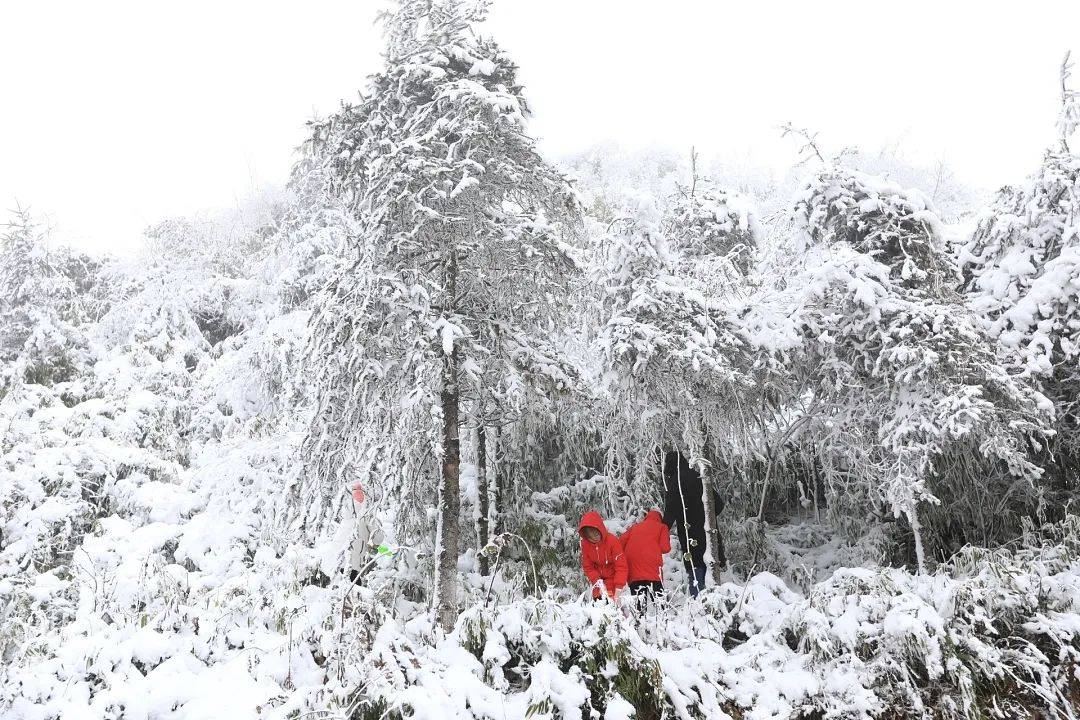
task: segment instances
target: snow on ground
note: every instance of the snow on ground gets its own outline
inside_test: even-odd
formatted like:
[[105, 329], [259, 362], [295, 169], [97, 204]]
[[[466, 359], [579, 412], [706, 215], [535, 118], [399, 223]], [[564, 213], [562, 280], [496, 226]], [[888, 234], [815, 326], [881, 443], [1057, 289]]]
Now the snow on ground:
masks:
[[[437, 632], [414, 590], [430, 580], [411, 548], [363, 555], [367, 573], [352, 587], [344, 570], [363, 517], [350, 516], [333, 531], [311, 542], [290, 533], [285, 512], [306, 417], [286, 402], [289, 363], [304, 334], [305, 312], [242, 305], [267, 292], [250, 286], [233, 295], [239, 331], [211, 348], [192, 319], [220, 300], [171, 280], [172, 294], [143, 290], [104, 318], [91, 338], [88, 365], [72, 380], [53, 387], [25, 384], [0, 399], [0, 530], [0, 714], [5, 720], [383, 717], [516, 719], [554, 717], [867, 718], [898, 709], [913, 716], [963, 717], [992, 698], [1009, 718], [1025, 708], [1056, 708], [1062, 718], [1080, 681], [1080, 527], [1025, 539], [1028, 550], [969, 553], [931, 575], [860, 566], [867, 558], [806, 518], [768, 530], [775, 570], [708, 590], [698, 601], [686, 597], [679, 560], [668, 558], [669, 597], [639, 617], [631, 607], [589, 602], [574, 562], [576, 505], [602, 489], [602, 475], [534, 495], [528, 509], [541, 532], [535, 548], [546, 590], [535, 594], [527, 553], [513, 545], [494, 582], [478, 577], [471, 548], [462, 558], [464, 613], [452, 635]], [[466, 467], [465, 487], [475, 494], [474, 469]], [[615, 517], [610, 527], [621, 530], [629, 518]]]
[[[53, 384], [17, 383], [0, 398], [0, 716], [3, 720], [385, 718], [517, 720], [524, 718], [733, 718], [763, 720], [822, 718], [1075, 718], [1080, 711], [1080, 521], [1029, 530], [1016, 549], [966, 550], [928, 575], [875, 565], [872, 548], [848, 545], [834, 530], [803, 517], [765, 529], [762, 556], [732, 565], [754, 570], [690, 599], [677, 555], [667, 560], [668, 596], [645, 610], [589, 600], [576, 563], [576, 518], [614, 483], [599, 474], [512, 502], [513, 530], [495, 578], [480, 578], [473, 547], [460, 557], [463, 614], [449, 635], [435, 628], [422, 595], [430, 589], [430, 547], [353, 547], [372, 519], [363, 508], [311, 538], [289, 521], [288, 505], [301, 469], [297, 460], [310, 408], [309, 378], [297, 372], [313, 295], [341, 261], [339, 227], [320, 213], [299, 220], [284, 248], [263, 247], [249, 259], [241, 242], [181, 248], [131, 267], [110, 263], [99, 282], [115, 283], [72, 354], [73, 376]], [[1063, 253], [1030, 301], [1008, 317], [1018, 327], [1030, 325], [1036, 306], [1076, 279], [1076, 258]], [[750, 339], [783, 350], [796, 341], [791, 319], [757, 306], [746, 321], [762, 331]], [[838, 260], [819, 273], [821, 288], [831, 277], [850, 278], [856, 295], [870, 299], [882, 265], [860, 260], [860, 276]], [[462, 465], [466, 504], [476, 503], [476, 466]], [[916, 194], [899, 193], [919, 218], [926, 203]], [[635, 199], [643, 216], [657, 210], [649, 193]], [[450, 345], [462, 328], [445, 323], [439, 338]], [[761, 527], [724, 525], [727, 539]], [[632, 513], [626, 508], [608, 527], [624, 530]], [[754, 226], [744, 209], [731, 205], [740, 227]], [[662, 276], [660, 290], [689, 296]]]
[[[944, 702], [977, 703], [989, 692], [1024, 706], [1068, 707], [1059, 689], [1080, 681], [1080, 527], [1040, 550], [971, 554], [929, 576], [893, 569], [842, 568], [801, 594], [773, 575], [761, 572], [744, 584], [726, 583], [691, 601], [679, 588], [640, 615], [628, 604], [595, 603], [559, 589], [510, 601], [504, 584], [486, 604], [478, 582], [454, 634], [441, 636], [421, 607], [402, 604], [367, 587], [350, 588], [341, 576], [319, 579], [323, 559], [344, 549], [280, 547], [259, 520], [276, 490], [266, 467], [291, 445], [287, 435], [256, 440], [207, 444], [170, 492], [157, 492], [154, 512], [101, 518], [79, 546], [79, 574], [42, 573], [20, 588], [25, 576], [3, 579], [0, 592], [47, 616], [65, 596], [75, 599], [68, 622], [45, 622], [24, 638], [5, 668], [0, 703], [11, 720], [106, 718], [173, 719], [327, 717], [503, 718], [586, 717], [638, 717], [719, 718], [877, 717], [890, 708], [918, 715]], [[835, 553], [827, 545], [808, 561], [820, 565]], [[374, 560], [391, 573], [398, 560], [391, 556]], [[812, 534], [806, 527], [789, 529], [787, 539]], [[388, 607], [412, 608], [394, 618]]]

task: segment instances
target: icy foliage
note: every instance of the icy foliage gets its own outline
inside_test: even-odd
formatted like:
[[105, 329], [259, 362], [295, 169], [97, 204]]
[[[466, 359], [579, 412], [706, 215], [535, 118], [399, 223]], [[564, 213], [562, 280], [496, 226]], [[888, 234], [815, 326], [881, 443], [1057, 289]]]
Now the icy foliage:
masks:
[[704, 261], [710, 258], [723, 259], [731, 270], [746, 276], [753, 263], [755, 250], [764, 232], [758, 220], [756, 208], [750, 199], [737, 193], [703, 187], [693, 194], [679, 193], [672, 205], [665, 227], [666, 234], [690, 257]]
[[[751, 339], [759, 346], [786, 353], [777, 387], [790, 394], [782, 436], [790, 441], [802, 434], [826, 469], [826, 484], [833, 513], [864, 497], [863, 514], [882, 502], [894, 513], [907, 515], [921, 561], [923, 556], [918, 515], [920, 504], [947, 501], [952, 518], [961, 518], [962, 533], [1002, 537], [1002, 530], [978, 519], [993, 497], [1005, 492], [1030, 510], [1038, 501], [1033, 485], [1040, 473], [1027, 452], [1044, 432], [1049, 403], [1028, 381], [1011, 376], [995, 344], [949, 284], [956, 270], [940, 238], [940, 222], [922, 196], [847, 169], [826, 169], [815, 176], [795, 202], [795, 225], [804, 245], [805, 268], [770, 309], [751, 302], [743, 314]], [[1016, 532], [1019, 517], [992, 521], [1009, 523], [1007, 532]], [[789, 308], [778, 323], [776, 306]], [[950, 547], [957, 538], [941, 538]]]
[[465, 610], [453, 634], [438, 638], [425, 623], [387, 624], [373, 636], [364, 667], [373, 669], [364, 697], [349, 698], [353, 710], [393, 717], [514, 718], [600, 716], [634, 707], [638, 717], [729, 718], [796, 718], [818, 715], [840, 718], [912, 717], [947, 718], [1043, 716], [1065, 718], [1076, 691], [1080, 643], [1076, 527], [1047, 528], [1042, 550], [966, 554], [932, 575], [916, 576], [897, 570], [841, 570], [803, 595], [791, 591], [774, 576], [762, 573], [744, 586], [728, 583], [707, 592], [698, 602], [677, 594], [638, 616], [608, 603], [578, 605], [546, 596]]
[[1060, 481], [1071, 485], [1080, 461], [1080, 406], [1076, 403], [1080, 393], [1080, 189], [1080, 155], [1061, 149], [1048, 152], [1039, 170], [1024, 186], [1003, 188], [984, 214], [961, 256], [971, 306], [986, 319], [989, 331], [1024, 370], [1039, 380], [1056, 407], [1056, 436], [1051, 445]]
[[[952, 719], [1076, 718], [1080, 710], [1080, 528], [1075, 515], [1078, 322], [1078, 163], [1063, 142], [1027, 186], [1002, 192], [956, 264], [945, 240], [951, 234], [924, 193], [842, 164], [809, 171], [793, 199], [761, 178], [731, 183], [731, 171], [686, 175], [672, 153], [577, 158], [578, 189], [540, 156], [525, 130], [528, 111], [510, 58], [477, 31], [485, 2], [404, 0], [388, 19], [387, 63], [358, 102], [315, 124], [288, 190], [220, 215], [167, 219], [148, 230], [146, 253], [127, 260], [88, 258], [53, 248], [30, 214], [17, 212], [0, 236], [0, 716], [6, 720], [280, 718], [525, 720], [529, 718]], [[693, 600], [678, 556], [665, 559], [666, 596], [644, 611], [628, 601], [592, 603], [578, 565], [577, 519], [594, 508], [622, 532], [661, 497], [656, 450], [685, 450], [724, 503], [708, 542], [723, 537], [727, 561]]]

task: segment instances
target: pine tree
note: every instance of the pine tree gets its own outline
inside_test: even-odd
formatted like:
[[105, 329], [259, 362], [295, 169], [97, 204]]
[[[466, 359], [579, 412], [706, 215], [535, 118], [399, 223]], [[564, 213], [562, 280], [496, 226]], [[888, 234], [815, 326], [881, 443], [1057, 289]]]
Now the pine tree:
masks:
[[1038, 379], [1056, 409], [1055, 435], [1050, 441], [1050, 453], [1044, 464], [1062, 486], [1072, 485], [1080, 466], [1080, 263], [1080, 154], [1070, 149], [1069, 138], [1080, 124], [1080, 93], [1070, 89], [1068, 55], [1062, 67], [1062, 106], [1059, 122], [1060, 136], [1057, 144], [1046, 152], [1041, 167], [1023, 186], [1002, 188], [981, 218], [969, 242], [959, 254], [970, 305], [986, 319], [989, 330], [1026, 373]]
[[[598, 247], [593, 277], [600, 289], [601, 322], [596, 339], [603, 375], [606, 412], [601, 415], [598, 430], [609, 453], [610, 469], [634, 476], [630, 487], [640, 505], [653, 499], [648, 494], [654, 483], [644, 481], [652, 447], [677, 447], [690, 456], [707, 477], [709, 460], [732, 455], [739, 422], [738, 397], [746, 392], [749, 380], [749, 349], [729, 316], [728, 299], [695, 274], [702, 268], [717, 267], [730, 281], [731, 259], [741, 255], [741, 243], [734, 238], [739, 225], [710, 229], [707, 246], [699, 243], [702, 223], [686, 209], [662, 225], [646, 207], [642, 213], [614, 221]], [[718, 579], [720, 549], [714, 513], [706, 513], [714, 578]], [[686, 244], [687, 255], [669, 241], [661, 227], [669, 229]], [[704, 502], [712, 509], [712, 495], [706, 490]]]
[[[1029, 440], [1038, 440], [1044, 431], [1045, 400], [1031, 384], [1010, 375], [993, 342], [953, 288], [957, 270], [945, 249], [938, 218], [923, 195], [849, 169], [827, 167], [812, 178], [795, 204], [795, 222], [809, 257], [807, 274], [795, 279], [796, 308], [790, 316], [802, 338], [798, 351], [805, 357], [791, 359], [791, 367], [806, 373], [817, 403], [824, 407], [808, 428], [818, 446], [843, 466], [841, 475], [871, 482], [856, 492], [872, 504], [880, 499], [910, 522], [919, 567], [925, 564], [920, 508], [946, 501], [951, 519], [966, 532], [981, 532], [984, 539], [995, 533], [987, 524], [977, 524], [1003, 495], [1014, 501], [1008, 510], [1033, 507], [1034, 483], [1041, 473], [1028, 459]], [[1001, 507], [992, 524], [1009, 522]]]
[[456, 566], [460, 544], [459, 474], [462, 424], [480, 425], [484, 398], [478, 387], [506, 389], [523, 383], [541, 393], [557, 392], [571, 381], [551, 339], [565, 309], [567, 284], [576, 271], [563, 240], [576, 224], [577, 205], [566, 178], [541, 159], [525, 129], [528, 108], [516, 79], [516, 67], [494, 42], [477, 36], [474, 27], [486, 17], [487, 3], [461, 0], [405, 0], [385, 19], [388, 42], [385, 68], [370, 79], [367, 96], [312, 127], [308, 166], [318, 165], [329, 175], [329, 201], [344, 205], [358, 220], [351, 266], [333, 281], [317, 307], [313, 330], [320, 398], [306, 448], [311, 467], [309, 522], [322, 523], [339, 505], [343, 480], [353, 473], [395, 505], [399, 534], [418, 536], [424, 532], [433, 474], [438, 476], [434, 607], [440, 626], [450, 629], [457, 615]]
[[69, 379], [73, 372], [74, 350], [83, 340], [72, 323], [79, 315], [79, 300], [75, 283], [64, 272], [66, 265], [75, 266], [64, 253], [50, 252], [47, 233], [29, 211], [20, 207], [13, 211], [0, 238], [0, 360], [6, 372], [0, 373], [0, 390], [19, 378], [30, 383], [51, 384]]
[[753, 256], [762, 232], [752, 204], [749, 199], [739, 194], [708, 186], [696, 180], [694, 191], [678, 192], [665, 219], [663, 229], [668, 238], [681, 249], [684, 256], [699, 261], [722, 261], [722, 266], [715, 269], [719, 275], [723, 269], [736, 276], [748, 274], [753, 264]]

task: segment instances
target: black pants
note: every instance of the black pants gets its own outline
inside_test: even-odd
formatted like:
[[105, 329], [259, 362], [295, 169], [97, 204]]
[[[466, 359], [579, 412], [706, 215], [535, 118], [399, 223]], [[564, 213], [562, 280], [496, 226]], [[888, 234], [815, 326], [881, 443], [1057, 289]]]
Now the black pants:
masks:
[[684, 564], [688, 578], [689, 586], [689, 592], [692, 597], [696, 597], [705, 586], [707, 572], [707, 568], [705, 564], [704, 557], [699, 560], [694, 560], [693, 564], [686, 562]]
[[658, 594], [663, 594], [664, 590], [661, 581], [633, 581], [628, 584], [632, 594], [636, 596], [645, 596], [651, 598]]

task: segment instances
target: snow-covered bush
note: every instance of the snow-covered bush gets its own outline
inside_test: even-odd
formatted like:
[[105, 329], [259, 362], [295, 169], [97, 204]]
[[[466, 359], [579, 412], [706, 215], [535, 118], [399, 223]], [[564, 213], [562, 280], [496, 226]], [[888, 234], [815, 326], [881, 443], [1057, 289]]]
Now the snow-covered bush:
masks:
[[713, 265], [710, 260], [723, 261], [729, 271], [747, 275], [754, 260], [754, 255], [763, 233], [752, 201], [743, 195], [709, 187], [700, 187], [693, 194], [682, 192], [677, 194], [665, 219], [663, 230], [670, 241], [680, 248], [684, 256], [699, 263]]
[[1043, 529], [1044, 546], [1021, 551], [967, 552], [928, 576], [898, 570], [842, 569], [801, 596], [767, 573], [741, 586], [728, 583], [705, 592], [698, 601], [675, 595], [639, 614], [604, 603], [569, 603], [549, 597], [528, 598], [495, 607], [479, 606], [465, 610], [453, 634], [440, 640], [426, 623], [387, 623], [375, 634], [358, 672], [368, 678], [353, 701], [361, 716], [486, 718], [573, 717], [793, 718], [822, 717], [861, 719], [888, 717], [943, 718], [1075, 717], [1078, 707], [1076, 667], [1080, 656], [1080, 573], [1080, 528], [1074, 523]]
[[1055, 436], [1051, 440], [1045, 466], [1060, 486], [1075, 487], [1075, 477], [1080, 464], [1080, 320], [1080, 155], [1061, 148], [1048, 152], [1039, 170], [1024, 186], [1003, 188], [983, 216], [960, 256], [971, 306], [986, 319], [989, 331], [1024, 370], [1038, 380], [1056, 409]]
[[65, 250], [50, 250], [48, 242], [48, 234], [28, 211], [20, 208], [13, 212], [0, 237], [0, 373], [0, 397], [16, 383], [55, 385], [73, 379], [79, 365], [86, 361], [85, 341], [75, 325], [82, 317], [83, 298], [73, 276], [86, 269], [77, 256]]
[[[787, 289], [788, 298], [768, 309], [750, 305], [743, 314], [748, 333], [758, 346], [788, 353], [779, 373], [793, 372], [797, 382], [785, 381], [796, 394], [785, 401], [787, 439], [802, 434], [824, 465], [830, 512], [859, 518], [882, 506], [908, 520], [920, 566], [925, 560], [920, 514], [931, 519], [933, 550], [946, 555], [967, 542], [1002, 542], [1018, 531], [1020, 517], [1037, 509], [1039, 471], [1028, 454], [1045, 431], [1049, 403], [1028, 380], [1011, 375], [993, 340], [952, 289], [956, 270], [942, 242], [939, 221], [922, 195], [846, 169], [825, 169], [813, 177], [795, 203], [796, 226], [806, 248], [806, 268]], [[788, 308], [777, 323], [776, 306]], [[941, 513], [929, 510], [944, 502]]]

